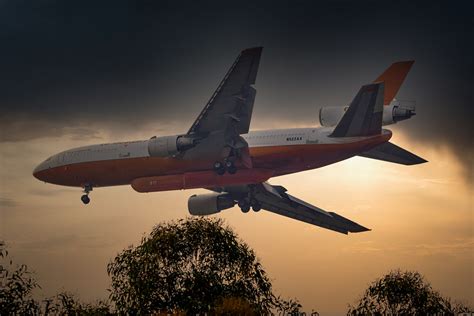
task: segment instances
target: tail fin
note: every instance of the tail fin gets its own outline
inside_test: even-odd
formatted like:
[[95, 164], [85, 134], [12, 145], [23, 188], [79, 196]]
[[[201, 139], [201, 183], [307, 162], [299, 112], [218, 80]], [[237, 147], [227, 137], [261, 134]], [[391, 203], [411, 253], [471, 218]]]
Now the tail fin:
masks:
[[406, 165], [412, 165], [419, 164], [427, 162], [426, 160], [404, 149], [389, 142], [386, 142], [368, 151], [359, 154], [359, 156], [390, 162], [395, 163]]
[[394, 63], [381, 74], [374, 82], [384, 82], [385, 86], [384, 105], [389, 105], [396, 95], [408, 73], [413, 65], [414, 61], [403, 61]]
[[381, 133], [382, 120], [383, 114], [384, 83], [374, 83], [372, 84], [364, 85], [359, 91], [342, 118], [330, 136], [333, 137], [343, 137], [366, 136], [376, 135]]

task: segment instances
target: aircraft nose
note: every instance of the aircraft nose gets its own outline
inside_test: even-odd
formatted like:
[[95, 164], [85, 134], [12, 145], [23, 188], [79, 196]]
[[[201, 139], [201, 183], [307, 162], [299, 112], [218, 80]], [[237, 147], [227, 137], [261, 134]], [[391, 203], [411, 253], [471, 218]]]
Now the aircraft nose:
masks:
[[48, 169], [48, 165], [46, 161], [41, 162], [36, 168], [34, 168], [33, 172], [33, 176], [39, 180], [43, 181], [42, 172], [43, 171], [47, 169]]

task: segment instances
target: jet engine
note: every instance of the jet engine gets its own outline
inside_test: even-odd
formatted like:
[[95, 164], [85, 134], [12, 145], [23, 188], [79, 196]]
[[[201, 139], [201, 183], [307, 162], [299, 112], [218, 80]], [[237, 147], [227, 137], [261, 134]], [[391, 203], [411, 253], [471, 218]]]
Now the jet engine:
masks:
[[384, 107], [383, 118], [383, 125], [387, 125], [396, 123], [400, 121], [408, 119], [415, 115], [416, 115], [415, 108], [414, 104], [407, 104], [409, 103], [402, 104], [400, 101], [394, 100], [389, 105]]
[[150, 156], [155, 157], [166, 157], [175, 155], [180, 152], [190, 148], [195, 145], [195, 139], [186, 135], [173, 135], [175, 136], [153, 137], [148, 141], [148, 151]]
[[235, 204], [234, 199], [227, 193], [210, 193], [208, 194], [196, 195], [192, 195], [188, 200], [188, 210], [191, 215], [209, 215], [217, 213], [225, 209], [232, 208]]
[[[384, 106], [383, 117], [382, 125], [388, 125], [396, 123], [400, 121], [408, 119], [415, 115], [415, 108], [413, 104], [402, 104], [399, 100], [394, 100], [388, 106]], [[320, 125], [326, 127], [333, 127], [337, 125], [348, 108], [348, 106], [341, 107], [333, 106], [323, 107], [320, 109], [319, 116]]]

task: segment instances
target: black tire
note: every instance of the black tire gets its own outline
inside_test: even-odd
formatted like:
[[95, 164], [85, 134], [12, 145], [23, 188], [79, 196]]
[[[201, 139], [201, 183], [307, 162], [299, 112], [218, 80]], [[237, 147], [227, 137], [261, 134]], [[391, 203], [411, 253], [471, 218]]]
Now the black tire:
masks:
[[250, 208], [250, 204], [247, 200], [243, 199], [238, 202], [238, 205], [243, 213], [245, 213], [249, 212]]
[[235, 174], [237, 172], [237, 168], [233, 165], [232, 166], [227, 168], [227, 172], [230, 174]]
[[241, 207], [241, 211], [244, 213], [248, 213], [250, 210], [250, 206], [246, 205], [246, 206]]
[[214, 168], [216, 171], [223, 168], [225, 166], [221, 163], [223, 162], [217, 161], [214, 163]]
[[221, 162], [220, 161], [216, 161], [213, 166], [213, 167], [215, 171], [218, 175], [222, 175], [224, 174], [226, 170], [224, 164]]
[[82, 195], [81, 197], [81, 201], [85, 204], [89, 204], [90, 200], [91, 199], [87, 196], [89, 195]]
[[261, 209], [261, 205], [258, 203], [256, 203], [252, 205], [252, 208], [254, 212], [259, 212]]

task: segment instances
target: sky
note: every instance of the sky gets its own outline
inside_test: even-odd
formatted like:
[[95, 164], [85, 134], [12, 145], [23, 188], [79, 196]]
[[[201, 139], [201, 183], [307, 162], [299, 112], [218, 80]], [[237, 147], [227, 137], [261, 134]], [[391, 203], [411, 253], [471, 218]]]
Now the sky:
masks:
[[134, 244], [157, 223], [187, 216], [187, 197], [205, 190], [139, 194], [127, 186], [93, 190], [91, 205], [84, 207], [79, 200], [81, 190], [41, 183], [31, 176], [31, 170], [48, 156], [71, 147], [114, 141], [144, 139], [154, 136], [186, 132], [242, 48], [264, 46], [256, 86], [257, 91], [251, 129], [317, 126], [320, 106], [348, 105], [361, 86], [372, 81], [393, 61], [416, 60], [397, 98], [416, 102], [417, 116], [392, 127], [393, 142], [430, 161], [425, 165], [406, 167], [357, 157], [317, 170], [272, 179], [270, 183], [284, 185], [290, 193], [326, 210], [334, 211], [372, 229], [369, 233], [345, 236], [264, 212], [243, 214], [235, 208], [219, 214], [256, 252], [274, 281], [276, 291], [286, 297], [297, 297], [308, 312], [313, 308], [325, 315], [338, 315], [353, 303], [371, 281], [393, 268], [414, 269], [424, 274], [441, 293], [474, 304], [474, 249], [472, 204], [473, 158], [472, 111], [474, 79], [473, 21], [467, 2], [407, 1], [384, 3], [377, 1], [265, 1], [230, 3], [214, 1], [112, 1], [0, 0], [0, 83], [2, 87], [0, 95], [0, 239], [6, 240], [15, 259], [28, 264], [36, 273], [45, 293], [53, 294], [62, 289], [75, 291], [86, 300], [106, 296], [109, 282], [105, 269], [107, 262], [128, 245]]

